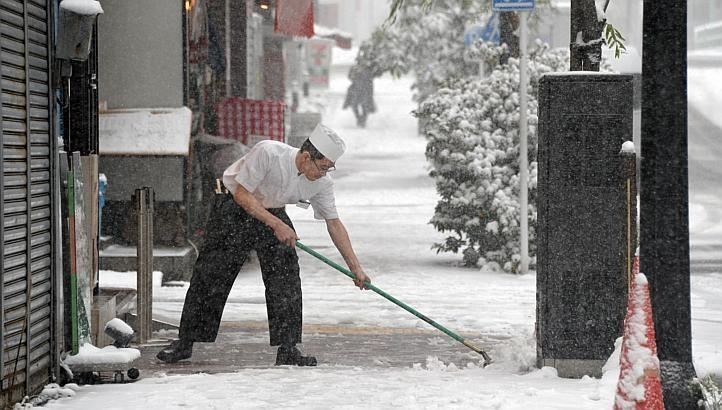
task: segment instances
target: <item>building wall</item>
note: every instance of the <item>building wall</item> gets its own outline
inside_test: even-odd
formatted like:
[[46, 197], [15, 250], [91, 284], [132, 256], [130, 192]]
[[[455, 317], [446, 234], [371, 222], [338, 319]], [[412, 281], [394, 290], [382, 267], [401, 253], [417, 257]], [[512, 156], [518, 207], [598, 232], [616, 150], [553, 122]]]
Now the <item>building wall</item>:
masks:
[[183, 47], [182, 24], [182, 3], [177, 0], [104, 0], [102, 4], [105, 13], [99, 17], [98, 28], [99, 54], [99, 98], [102, 104], [105, 100], [108, 109], [121, 108], [142, 108], [179, 107], [183, 105]]

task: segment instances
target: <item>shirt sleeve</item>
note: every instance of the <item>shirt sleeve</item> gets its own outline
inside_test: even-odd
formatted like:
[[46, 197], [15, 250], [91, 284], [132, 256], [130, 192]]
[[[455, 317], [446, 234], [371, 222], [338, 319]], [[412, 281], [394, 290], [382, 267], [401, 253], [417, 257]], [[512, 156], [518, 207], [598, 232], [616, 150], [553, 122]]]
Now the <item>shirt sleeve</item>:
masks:
[[271, 163], [270, 154], [266, 148], [266, 144], [258, 143], [239, 161], [238, 168], [235, 175], [234, 180], [245, 188], [249, 192], [253, 193], [269, 172]]
[[314, 211], [314, 218], [320, 220], [338, 219], [339, 217], [335, 204], [335, 197], [333, 189], [333, 183], [329, 182], [326, 186], [315, 195], [309, 199]]

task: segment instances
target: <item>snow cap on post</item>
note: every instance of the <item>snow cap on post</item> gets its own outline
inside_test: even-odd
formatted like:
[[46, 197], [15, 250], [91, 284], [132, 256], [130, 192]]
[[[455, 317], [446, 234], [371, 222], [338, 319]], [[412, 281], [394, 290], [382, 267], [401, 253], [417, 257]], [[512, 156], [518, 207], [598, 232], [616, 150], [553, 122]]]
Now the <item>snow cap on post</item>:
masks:
[[622, 145], [622, 147], [620, 151], [621, 154], [634, 154], [635, 152], [635, 146], [633, 142], [631, 141], [625, 141]]
[[88, 16], [92, 16], [105, 13], [104, 12], [101, 5], [99, 1], [93, 0], [62, 0], [60, 4], [61, 10], [65, 10], [69, 11], [78, 15]]
[[309, 140], [317, 150], [332, 162], [336, 162], [341, 155], [345, 152], [346, 146], [344, 142], [336, 132], [322, 124], [319, 122], [309, 137]]

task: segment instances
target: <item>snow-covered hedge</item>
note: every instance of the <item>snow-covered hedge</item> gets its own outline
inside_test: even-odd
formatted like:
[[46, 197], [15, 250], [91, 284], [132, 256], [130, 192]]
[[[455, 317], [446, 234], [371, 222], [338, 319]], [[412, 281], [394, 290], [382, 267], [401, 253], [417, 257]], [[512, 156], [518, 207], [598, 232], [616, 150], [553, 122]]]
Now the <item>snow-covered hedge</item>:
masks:
[[[493, 69], [487, 77], [452, 80], [425, 100], [415, 114], [426, 121], [424, 133], [428, 141], [426, 155], [432, 166], [430, 174], [435, 180], [440, 199], [431, 222], [438, 231], [450, 233], [446, 240], [433, 246], [439, 251], [454, 252], [462, 251], [464, 264], [516, 273], [520, 261], [519, 148], [519, 61], [511, 57], [506, 65], [496, 64], [501, 48], [479, 41], [466, 57], [483, 58]], [[538, 80], [542, 73], [567, 70], [568, 50], [551, 50], [539, 41], [529, 52], [528, 126], [529, 190], [529, 250], [532, 268], [535, 264], [537, 161], [537, 100]]]

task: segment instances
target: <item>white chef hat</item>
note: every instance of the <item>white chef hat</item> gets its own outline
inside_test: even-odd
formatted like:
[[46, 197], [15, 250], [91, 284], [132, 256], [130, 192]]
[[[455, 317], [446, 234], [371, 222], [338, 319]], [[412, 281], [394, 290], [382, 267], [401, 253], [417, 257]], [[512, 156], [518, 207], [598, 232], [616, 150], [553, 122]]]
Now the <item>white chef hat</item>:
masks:
[[336, 162], [341, 155], [345, 152], [346, 146], [344, 142], [336, 132], [322, 124], [319, 122], [309, 137], [309, 140], [317, 150], [332, 162]]

